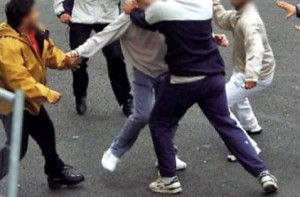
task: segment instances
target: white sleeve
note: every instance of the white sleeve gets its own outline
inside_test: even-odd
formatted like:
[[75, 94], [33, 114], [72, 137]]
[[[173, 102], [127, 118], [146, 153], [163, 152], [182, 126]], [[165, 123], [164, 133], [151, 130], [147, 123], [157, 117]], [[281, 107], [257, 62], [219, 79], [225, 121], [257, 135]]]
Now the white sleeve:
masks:
[[145, 11], [145, 18], [146, 22], [150, 25], [152, 25], [161, 21], [161, 17], [162, 13], [161, 12], [165, 10], [163, 10], [164, 2], [158, 1], [154, 3]]
[[96, 34], [90, 38], [83, 44], [76, 49], [75, 49], [81, 57], [89, 58], [90, 57], [94, 55], [100, 50], [104, 48], [106, 46], [118, 40], [124, 36], [125, 35], [132, 24], [131, 19], [130, 21], [130, 16], [125, 14], [122, 14], [113, 22], [109, 25], [102, 31]]
[[63, 5], [64, 0], [54, 0], [54, 6], [53, 4], [55, 14], [59, 16], [60, 15], [65, 11]]

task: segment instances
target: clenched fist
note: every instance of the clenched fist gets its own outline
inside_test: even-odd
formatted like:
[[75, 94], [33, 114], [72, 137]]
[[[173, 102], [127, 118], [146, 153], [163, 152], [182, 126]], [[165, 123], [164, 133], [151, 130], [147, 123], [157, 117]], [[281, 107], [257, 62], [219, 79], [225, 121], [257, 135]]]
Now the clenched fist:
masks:
[[229, 46], [229, 42], [226, 35], [224, 34], [216, 34], [215, 33], [214, 38], [216, 42], [219, 46], [225, 47]]
[[257, 82], [255, 81], [246, 81], [245, 84], [245, 89], [249, 90], [255, 88], [257, 86]]
[[62, 97], [61, 93], [57, 92], [58, 91], [51, 90], [53, 95], [54, 95], [54, 100], [50, 103], [52, 104], [56, 104], [60, 101]]
[[69, 24], [71, 22], [71, 18], [70, 14], [66, 13], [64, 13], [60, 16], [60, 20], [62, 23]]

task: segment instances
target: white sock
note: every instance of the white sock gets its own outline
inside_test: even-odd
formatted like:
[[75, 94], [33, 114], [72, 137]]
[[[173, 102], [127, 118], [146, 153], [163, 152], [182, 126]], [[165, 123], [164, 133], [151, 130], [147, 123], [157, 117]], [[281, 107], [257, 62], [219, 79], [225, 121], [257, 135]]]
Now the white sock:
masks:
[[173, 176], [175, 177], [162, 177], [162, 180], [165, 182], [169, 183], [173, 181], [177, 176]]

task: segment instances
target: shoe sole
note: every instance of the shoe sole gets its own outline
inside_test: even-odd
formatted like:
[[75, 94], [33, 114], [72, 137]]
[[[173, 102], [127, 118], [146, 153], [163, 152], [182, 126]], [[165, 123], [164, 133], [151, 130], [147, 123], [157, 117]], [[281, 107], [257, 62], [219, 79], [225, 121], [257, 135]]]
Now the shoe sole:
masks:
[[182, 192], [182, 188], [180, 187], [181, 188], [176, 188], [168, 190], [163, 190], [154, 188], [150, 188], [151, 191], [157, 193], [164, 194], [168, 194], [173, 195], [178, 194]]
[[59, 183], [49, 183], [49, 188], [53, 190], [55, 190], [59, 189], [63, 187], [70, 187], [78, 185], [83, 182], [84, 182], [85, 179], [81, 179], [83, 180], [80, 180], [76, 182], [70, 182], [65, 184]]
[[262, 133], [263, 131], [263, 129], [261, 129], [261, 130], [253, 132], [254, 131], [246, 131], [248, 134], [253, 136], [254, 135], [258, 135]]
[[182, 171], [186, 170], [187, 167], [182, 167], [184, 168], [176, 168], [176, 171]]

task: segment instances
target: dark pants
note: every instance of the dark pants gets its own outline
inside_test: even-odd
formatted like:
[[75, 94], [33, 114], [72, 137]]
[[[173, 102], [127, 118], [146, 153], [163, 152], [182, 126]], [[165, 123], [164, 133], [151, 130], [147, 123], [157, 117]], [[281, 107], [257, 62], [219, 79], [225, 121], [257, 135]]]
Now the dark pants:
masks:
[[[45, 173], [50, 176], [58, 174], [62, 172], [64, 164], [59, 157], [56, 150], [55, 131], [53, 124], [44, 107], [42, 107], [39, 115], [35, 116], [31, 115], [29, 112], [25, 111], [24, 116], [23, 129], [22, 134], [21, 155], [21, 159], [23, 159], [27, 151], [28, 146], [29, 136], [30, 136], [36, 141], [40, 148], [45, 159]], [[7, 137], [7, 141], [5, 147], [1, 149], [0, 154], [0, 179], [4, 178], [7, 174], [9, 170], [9, 163], [10, 141], [12, 129], [11, 127], [12, 123], [12, 114], [5, 116], [0, 116], [3, 123]]]
[[[119, 104], [120, 105], [124, 104], [127, 100], [132, 99], [132, 95], [130, 94], [131, 88], [128, 78], [127, 73], [126, 66], [119, 41], [116, 41], [103, 49], [103, 53], [106, 58], [107, 62], [109, 76], [114, 94]], [[75, 49], [86, 41], [90, 36], [92, 31], [99, 32], [103, 30], [108, 24], [97, 24], [93, 25], [77, 24], [70, 24], [70, 43], [71, 49]], [[73, 71], [73, 89], [75, 97], [79, 99], [87, 95], [87, 91], [89, 80], [87, 70], [88, 64], [87, 66], [88, 59], [84, 59], [80, 66], [80, 69]]]
[[175, 155], [175, 151], [172, 140], [172, 127], [177, 124], [191, 106], [195, 104], [199, 105], [203, 112], [222, 138], [228, 148], [237, 158], [246, 170], [256, 177], [262, 172], [266, 170], [266, 167], [264, 163], [259, 157], [243, 131], [238, 127], [235, 121], [231, 119], [227, 103], [225, 88], [225, 78], [221, 75], [214, 76], [211, 76], [199, 81], [185, 84], [169, 84], [170, 79], [167, 79], [163, 89], [157, 100], [150, 119], [150, 127], [156, 153], [158, 158], [160, 174], [164, 177], [171, 177], [175, 176], [176, 168]]

